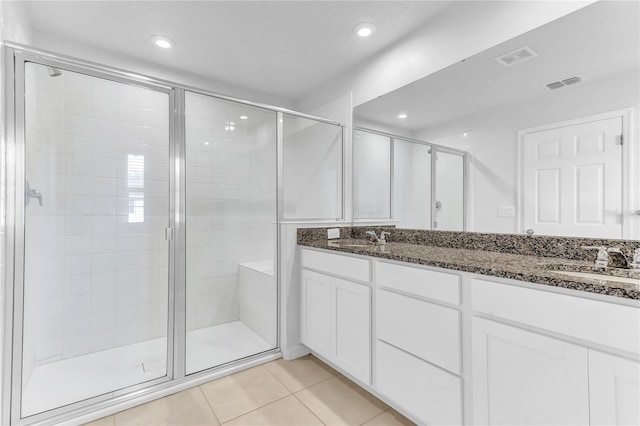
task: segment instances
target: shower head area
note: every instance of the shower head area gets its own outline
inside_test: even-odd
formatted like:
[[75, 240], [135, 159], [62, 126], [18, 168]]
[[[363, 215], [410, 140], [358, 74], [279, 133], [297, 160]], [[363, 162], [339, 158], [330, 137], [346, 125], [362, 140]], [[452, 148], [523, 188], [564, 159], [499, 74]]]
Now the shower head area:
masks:
[[62, 75], [62, 71], [58, 68], [50, 66], [46, 68], [50, 77], [58, 77]]

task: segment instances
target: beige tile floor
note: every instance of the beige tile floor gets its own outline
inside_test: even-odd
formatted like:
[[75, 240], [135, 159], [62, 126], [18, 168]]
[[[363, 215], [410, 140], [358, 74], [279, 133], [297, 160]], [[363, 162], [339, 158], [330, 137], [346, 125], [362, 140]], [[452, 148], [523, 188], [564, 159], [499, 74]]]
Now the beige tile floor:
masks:
[[104, 418], [88, 424], [92, 426], [149, 425], [271, 425], [275, 426], [338, 425], [358, 425], [375, 426], [414, 425], [410, 421], [312, 355], [291, 361], [278, 360], [243, 371]]

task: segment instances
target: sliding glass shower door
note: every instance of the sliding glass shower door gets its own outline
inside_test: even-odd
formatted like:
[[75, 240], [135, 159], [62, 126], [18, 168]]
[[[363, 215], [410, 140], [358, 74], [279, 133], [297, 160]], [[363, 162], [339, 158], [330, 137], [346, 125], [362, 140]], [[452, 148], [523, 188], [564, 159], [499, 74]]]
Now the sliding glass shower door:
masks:
[[123, 83], [29, 62], [24, 62], [24, 165], [17, 165], [17, 176], [25, 176], [23, 205], [16, 207], [18, 225], [24, 220], [24, 237], [17, 236], [17, 260], [16, 281], [23, 273], [22, 304], [16, 306], [17, 333], [22, 333], [17, 355], [21, 364], [20, 417], [26, 417], [98, 396], [112, 397], [117, 391], [167, 376], [169, 301], [169, 243], [165, 238], [165, 228], [169, 227], [170, 200], [169, 89], [164, 91]]
[[276, 137], [277, 117], [274, 111], [194, 93], [185, 92], [186, 142], [186, 209], [185, 213], [186, 249], [186, 374], [190, 374], [273, 349], [277, 347], [277, 317], [276, 240], [277, 230]]

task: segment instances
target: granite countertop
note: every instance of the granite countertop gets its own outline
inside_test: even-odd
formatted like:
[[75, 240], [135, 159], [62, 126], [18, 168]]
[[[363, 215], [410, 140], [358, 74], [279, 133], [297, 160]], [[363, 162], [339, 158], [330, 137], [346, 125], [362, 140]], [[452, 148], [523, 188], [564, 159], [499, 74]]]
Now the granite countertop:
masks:
[[[344, 239], [329, 241], [325, 239], [305, 239], [297, 241], [299, 245], [355, 254], [449, 269], [498, 277], [619, 297], [640, 300], [640, 285], [623, 281], [628, 278], [640, 279], [640, 271], [624, 270], [616, 268], [609, 268], [602, 272], [595, 272], [592, 267], [593, 263], [588, 261], [527, 255], [472, 249], [441, 247], [402, 242], [388, 242], [383, 248], [366, 240], [360, 239]], [[596, 273], [619, 277], [624, 277], [619, 281], [614, 281], [570, 276], [556, 272], [561, 270], [589, 273]]]

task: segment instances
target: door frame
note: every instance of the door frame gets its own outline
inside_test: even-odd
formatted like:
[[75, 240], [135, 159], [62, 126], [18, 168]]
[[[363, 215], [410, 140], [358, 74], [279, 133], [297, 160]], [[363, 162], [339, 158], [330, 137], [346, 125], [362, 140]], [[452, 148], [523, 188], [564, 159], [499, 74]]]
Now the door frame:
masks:
[[[635, 111], [633, 107], [626, 108], [538, 126], [519, 130], [518, 135], [517, 156], [518, 160], [517, 183], [517, 206], [518, 210], [517, 221], [517, 233], [524, 233], [524, 213], [523, 209], [524, 203], [524, 142], [525, 136], [537, 132], [602, 120], [620, 117], [622, 121], [622, 133], [623, 137], [622, 152], [622, 168], [621, 172], [622, 178], [622, 212], [629, 212], [634, 208], [640, 208], [640, 195], [635, 193], [640, 190], [640, 186], [632, 184], [638, 181], [640, 168], [640, 145], [636, 128], [632, 123], [635, 118]], [[622, 219], [622, 239], [637, 239], [640, 232], [640, 226], [633, 223], [634, 221]]]

